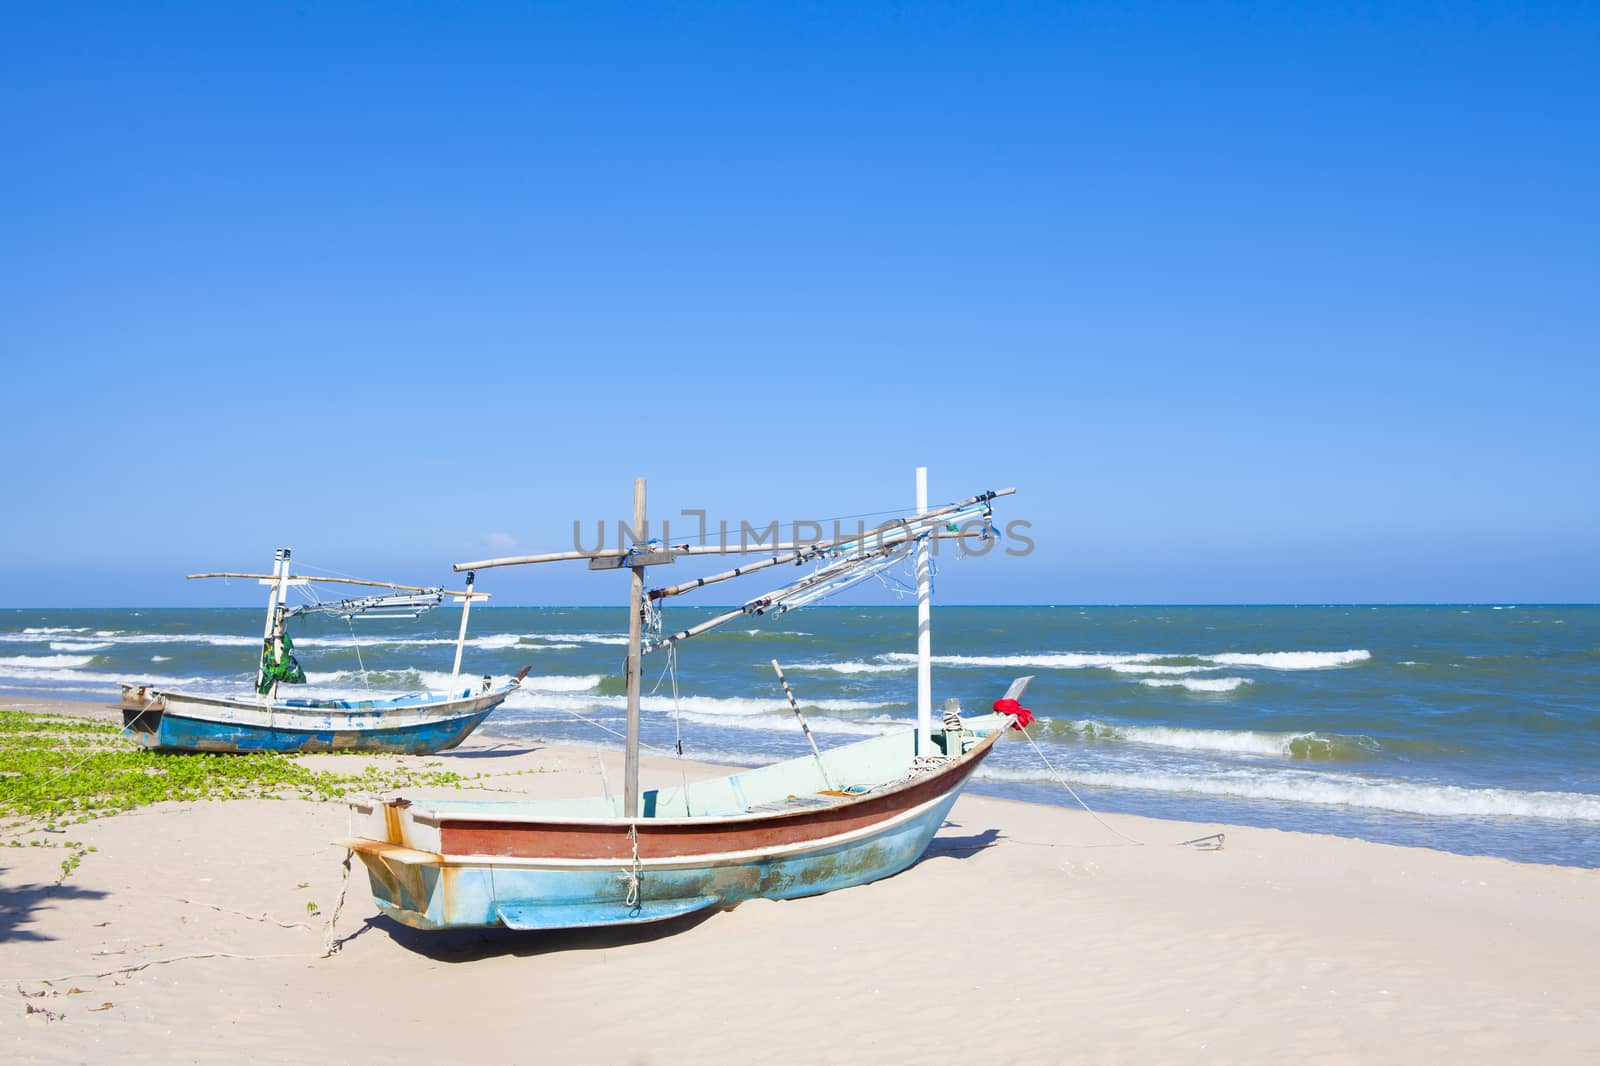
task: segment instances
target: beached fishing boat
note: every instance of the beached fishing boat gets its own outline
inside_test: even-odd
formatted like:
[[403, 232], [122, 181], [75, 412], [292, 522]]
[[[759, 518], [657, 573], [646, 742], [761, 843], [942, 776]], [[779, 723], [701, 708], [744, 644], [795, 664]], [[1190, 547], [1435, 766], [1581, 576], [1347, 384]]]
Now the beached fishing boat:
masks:
[[[363, 802], [353, 804], [355, 836], [340, 842], [359, 856], [369, 873], [374, 898], [384, 914], [416, 928], [491, 927], [545, 930], [652, 922], [758, 898], [782, 899], [811, 895], [877, 880], [907, 869], [922, 854], [970, 777], [1007, 727], [1029, 718], [1017, 701], [1029, 678], [1016, 680], [992, 713], [965, 719], [949, 704], [939, 728], [931, 720], [930, 542], [937, 538], [991, 537], [992, 500], [1015, 490], [988, 492], [937, 509], [927, 507], [924, 471], [919, 471], [917, 513], [854, 536], [820, 543], [757, 546], [772, 558], [645, 593], [645, 568], [687, 556], [744, 550], [728, 546], [665, 545], [647, 539], [644, 481], [636, 481], [632, 547], [458, 563], [458, 570], [587, 558], [592, 569], [628, 568], [632, 573], [627, 666], [626, 779], [624, 793], [578, 800]], [[641, 658], [740, 617], [782, 614], [871, 577], [915, 552], [919, 622], [917, 727], [820, 752], [779, 669], [778, 673], [813, 754], [754, 770], [642, 793], [639, 788], [639, 703]], [[806, 577], [680, 632], [665, 633], [656, 605], [671, 596], [784, 563], [817, 566]]]
[[[271, 588], [254, 693], [247, 695], [217, 695], [177, 691], [146, 683], [124, 682], [120, 685], [125, 736], [141, 746], [161, 752], [333, 751], [352, 750], [423, 754], [452, 748], [460, 743], [518, 687], [528, 668], [505, 680], [461, 681], [461, 663], [471, 602], [489, 595], [474, 591], [471, 573], [464, 592], [339, 577], [307, 577], [290, 575], [290, 550], [277, 551], [272, 574], [218, 573], [192, 574], [189, 578], [254, 579]], [[290, 617], [313, 614], [374, 618], [415, 617], [439, 604], [448, 594], [463, 605], [451, 685], [447, 691], [371, 697], [280, 697], [280, 685], [306, 681], [285, 626]], [[387, 593], [289, 606], [288, 591], [315, 582], [383, 588]]]

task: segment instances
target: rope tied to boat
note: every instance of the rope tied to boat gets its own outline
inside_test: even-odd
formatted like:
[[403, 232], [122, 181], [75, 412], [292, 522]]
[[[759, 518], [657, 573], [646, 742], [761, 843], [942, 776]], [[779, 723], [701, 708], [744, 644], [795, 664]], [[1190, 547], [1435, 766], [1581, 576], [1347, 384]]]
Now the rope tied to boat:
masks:
[[640, 901], [640, 888], [642, 868], [638, 844], [637, 823], [630, 823], [628, 834], [632, 851], [632, 864], [630, 870], [620, 875], [627, 888], [625, 904], [630, 911], [638, 910]]
[[[1145, 842], [1137, 839], [1119, 830], [1102, 819], [1078, 794], [1060, 773], [1056, 770], [1032, 736], [1017, 717], [1013, 722], [1013, 728], [1021, 732], [1051, 775], [1096, 822], [1115, 835], [1137, 846], [1145, 846]], [[995, 704], [997, 711], [1000, 703], [1017, 702], [1002, 700]], [[1031, 712], [1028, 717], [1032, 720]]]

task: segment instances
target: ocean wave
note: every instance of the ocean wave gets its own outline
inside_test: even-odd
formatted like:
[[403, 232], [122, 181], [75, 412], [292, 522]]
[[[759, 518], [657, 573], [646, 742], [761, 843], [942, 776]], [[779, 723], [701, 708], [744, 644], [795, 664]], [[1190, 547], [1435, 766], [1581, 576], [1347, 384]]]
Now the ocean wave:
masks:
[[[750, 731], [793, 734], [798, 739], [802, 734], [792, 714], [735, 716], [684, 710], [681, 717], [685, 721], [718, 728], [732, 728]], [[809, 718], [808, 723], [813, 733], [827, 735], [879, 736], [903, 728], [905, 723], [896, 722], [892, 723], [834, 718]]]
[[[1488, 817], [1531, 818], [1600, 823], [1600, 795], [1547, 791], [1528, 791], [1389, 781], [1374, 781], [1347, 775], [1315, 774], [1309, 771], [1286, 771], [1279, 773], [1225, 773], [1203, 776], [1156, 772], [1071, 772], [1067, 776], [1074, 784], [1165, 793], [1182, 793], [1227, 798], [1364, 808], [1404, 814], [1465, 818]], [[1054, 779], [1042, 767], [1038, 770], [985, 766], [976, 771], [978, 777], [995, 782], [1053, 783]]]
[[76, 655], [56, 654], [54, 655], [0, 657], [0, 672], [18, 669], [29, 671], [49, 669], [70, 668], [86, 666], [94, 660], [94, 655]]
[[49, 650], [56, 652], [92, 652], [104, 650], [112, 646], [111, 642], [58, 641], [50, 641]]
[[1226, 653], [1204, 656], [1206, 660], [1226, 666], [1260, 667], [1278, 670], [1316, 670], [1333, 668], [1371, 659], [1371, 653], [1363, 648], [1337, 652], [1302, 651], [1251, 653]]
[[624, 634], [570, 633], [535, 633], [523, 635], [524, 640], [533, 640], [551, 644], [573, 645], [586, 644], [611, 645], [625, 646], [628, 642], [628, 637]]
[[1223, 693], [1233, 691], [1251, 682], [1249, 678], [1233, 677], [1220, 678], [1184, 678], [1180, 679], [1146, 678], [1140, 680], [1139, 684], [1150, 687], [1181, 687], [1191, 692], [1200, 693]]
[[911, 663], [892, 662], [845, 661], [834, 663], [819, 662], [815, 663], [800, 663], [784, 664], [784, 670], [789, 671], [816, 672], [831, 672], [843, 674], [860, 674], [901, 673], [915, 669], [914, 656]]
[[[402, 668], [366, 671], [348, 670], [306, 673], [310, 685], [358, 686], [384, 692], [422, 690], [433, 692], [454, 692], [465, 688], [478, 689], [481, 685], [481, 674], [466, 672], [456, 677], [451, 672]], [[530, 675], [521, 682], [520, 690], [547, 693], [583, 692], [593, 690], [605, 675]]]
[[[721, 718], [773, 715], [779, 711], [790, 714], [784, 698], [721, 697], [680, 695], [675, 706], [682, 712]], [[578, 695], [571, 693], [525, 689], [512, 694], [506, 705], [521, 709], [589, 712], [598, 708], [613, 710], [625, 706], [625, 697], [597, 693]], [[802, 710], [809, 712], [842, 713], [877, 710], [895, 706], [891, 703], [846, 699], [825, 699], [810, 701], [801, 700]], [[641, 696], [640, 707], [645, 712], [672, 714], [675, 704], [670, 695]], [[814, 726], [821, 720], [811, 720]]]
[[1165, 665], [1157, 663], [1111, 663], [1108, 668], [1115, 672], [1125, 674], [1178, 675], [1217, 670], [1220, 666], [1214, 665]]
[[1314, 760], [1335, 760], [1362, 757], [1380, 748], [1378, 742], [1368, 737], [1312, 732], [1274, 732], [1210, 730], [1159, 726], [1130, 726], [1094, 720], [1080, 720], [1070, 722], [1053, 722], [1050, 730], [1093, 740], [1110, 740], [1180, 750], [1298, 758]]
[[[976, 656], [972, 655], [934, 655], [931, 661], [937, 665], [961, 667], [1011, 667], [1061, 669], [1103, 668], [1119, 664], [1141, 663], [1174, 658], [1197, 658], [1189, 655], [1170, 655], [1154, 653], [1120, 654], [1063, 652], [1047, 653]], [[884, 661], [915, 664], [917, 657], [909, 653], [889, 653], [881, 657]]]
[[[1113, 653], [1057, 652], [999, 655], [937, 655], [932, 657], [933, 664], [957, 667], [997, 667], [1053, 669], [1108, 669], [1121, 673], [1173, 674], [1207, 671], [1222, 666], [1263, 668], [1279, 670], [1308, 670], [1327, 669], [1367, 660], [1372, 656], [1366, 649], [1354, 649], [1336, 652], [1300, 651], [1210, 654], [1146, 652], [1122, 654]], [[917, 656], [907, 653], [890, 653], [879, 657], [881, 662], [914, 664]]]
[[48, 682], [87, 687], [94, 692], [114, 691], [120, 681], [157, 685], [162, 687], [211, 688], [222, 686], [235, 688], [251, 675], [242, 673], [230, 678], [204, 677], [179, 677], [128, 672], [119, 674], [105, 673], [60, 667], [29, 668], [25, 667], [0, 667], [0, 679], [14, 679], [35, 682]]

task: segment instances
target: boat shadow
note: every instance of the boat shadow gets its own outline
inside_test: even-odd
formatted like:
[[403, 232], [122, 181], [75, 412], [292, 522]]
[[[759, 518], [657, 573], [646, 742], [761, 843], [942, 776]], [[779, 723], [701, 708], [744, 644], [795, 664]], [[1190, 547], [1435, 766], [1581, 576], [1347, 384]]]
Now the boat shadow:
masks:
[[715, 908], [679, 917], [635, 925], [564, 930], [524, 931], [502, 929], [417, 930], [380, 914], [367, 919], [366, 928], [385, 934], [400, 947], [438, 962], [467, 963], [502, 957], [526, 958], [555, 953], [603, 950], [647, 943], [686, 932], [712, 917], [719, 911]]
[[[36, 921], [36, 912], [70, 901], [104, 899], [108, 892], [68, 884], [40, 883], [15, 886], [6, 885], [0, 879], [0, 943], [27, 941], [49, 941], [57, 938], [27, 927]], [[6, 873], [6, 868], [0, 868], [0, 874]]]
[[[1000, 843], [1000, 830], [991, 827], [978, 832], [962, 836], [948, 835], [937, 835], [912, 867], [937, 858], [966, 859]], [[941, 828], [941, 833], [947, 829], [962, 829], [961, 824], [947, 821]]]

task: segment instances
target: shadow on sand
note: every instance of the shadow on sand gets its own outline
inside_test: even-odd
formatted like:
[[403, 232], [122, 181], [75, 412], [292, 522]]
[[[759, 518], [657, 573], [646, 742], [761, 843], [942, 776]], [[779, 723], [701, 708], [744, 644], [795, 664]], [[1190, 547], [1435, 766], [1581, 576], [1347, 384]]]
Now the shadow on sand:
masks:
[[416, 930], [381, 915], [368, 919], [367, 925], [376, 931], [386, 933], [398, 946], [440, 962], [463, 963], [498, 957], [531, 957], [560, 952], [603, 950], [650, 942], [684, 932], [700, 924], [718, 911], [710, 910], [662, 921], [628, 926], [550, 931], [521, 931], [502, 929]]
[[[963, 836], [940, 835], [935, 838], [912, 868], [934, 858], [965, 859], [1000, 842], [1000, 830], [989, 828], [980, 832]], [[963, 828], [960, 824], [946, 821], [941, 830]]]
[[[44, 941], [57, 939], [32, 929], [24, 928], [36, 921], [36, 912], [63, 902], [104, 899], [107, 892], [65, 884], [29, 884], [12, 887], [0, 881], [0, 943], [19, 941]], [[6, 873], [5, 868], [0, 868], [0, 874]]]

